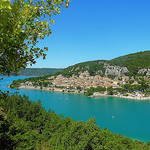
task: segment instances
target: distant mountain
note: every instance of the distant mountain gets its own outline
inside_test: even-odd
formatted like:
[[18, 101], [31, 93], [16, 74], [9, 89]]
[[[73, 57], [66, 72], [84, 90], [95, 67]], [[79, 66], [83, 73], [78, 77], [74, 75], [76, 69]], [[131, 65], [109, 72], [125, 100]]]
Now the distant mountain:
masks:
[[[62, 71], [64, 69], [60, 68], [28, 68], [24, 69], [20, 69], [22, 70], [18, 72], [17, 75], [20, 76], [43, 76], [51, 74], [54, 74]], [[12, 75], [14, 75], [14, 73], [9, 74]]]
[[82, 72], [87, 71], [91, 74], [89, 75], [98, 75], [96, 74], [103, 76], [123, 76], [125, 75], [134, 76], [138, 74], [145, 74], [149, 75], [150, 73], [150, 51], [144, 51], [142, 52], [141, 52], [130, 54], [123, 56], [118, 57], [111, 60], [102, 60], [90, 61], [81, 63], [71, 66], [70, 66], [62, 71], [61, 73], [63, 76], [67, 76], [78, 75]]

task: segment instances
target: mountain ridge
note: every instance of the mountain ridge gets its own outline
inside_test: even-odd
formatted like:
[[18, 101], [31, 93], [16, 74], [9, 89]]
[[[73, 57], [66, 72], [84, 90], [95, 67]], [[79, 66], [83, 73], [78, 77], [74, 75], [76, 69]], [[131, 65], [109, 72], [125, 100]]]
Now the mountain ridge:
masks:
[[[78, 75], [82, 72], [87, 71], [91, 74], [89, 75], [97, 75], [106, 76], [110, 75], [119, 76], [123, 76], [127, 75], [130, 76], [134, 76], [138, 74], [140, 69], [146, 69], [150, 68], [150, 52], [148, 49], [147, 51], [143, 51], [135, 53], [127, 54], [129, 55], [120, 56], [110, 60], [98, 60], [82, 62], [68, 67], [61, 72], [61, 73], [63, 76], [67, 76], [69, 77], [73, 75]], [[146, 71], [149, 72], [149, 70]], [[142, 73], [141, 71], [140, 73]]]
[[[19, 76], [43, 76], [51, 74], [56, 74], [54, 73], [60, 72], [64, 69], [62, 68], [25, 68], [27, 69], [22, 69], [16, 74]], [[15, 75], [15, 73], [11, 73], [10, 75]], [[1, 75], [3, 75], [2, 73]]]

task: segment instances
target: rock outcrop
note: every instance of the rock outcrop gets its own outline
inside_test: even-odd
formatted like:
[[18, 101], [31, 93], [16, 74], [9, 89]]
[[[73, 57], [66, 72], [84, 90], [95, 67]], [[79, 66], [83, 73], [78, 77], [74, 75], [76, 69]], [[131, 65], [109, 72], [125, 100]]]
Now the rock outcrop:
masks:
[[137, 72], [140, 74], [144, 74], [145, 72], [145, 75], [150, 75], [150, 68], [147, 69], [145, 68], [141, 69]]
[[129, 72], [127, 68], [127, 67], [113, 66], [110, 65], [105, 63], [104, 65], [105, 71], [105, 76], [111, 75], [120, 76], [118, 77], [123, 76], [125, 75], [123, 74]]

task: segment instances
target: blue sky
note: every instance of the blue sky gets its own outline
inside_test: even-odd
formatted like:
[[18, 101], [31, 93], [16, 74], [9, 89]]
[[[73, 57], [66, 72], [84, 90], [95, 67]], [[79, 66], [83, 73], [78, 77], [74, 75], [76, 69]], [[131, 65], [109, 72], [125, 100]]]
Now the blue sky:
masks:
[[48, 38], [46, 38], [39, 43], [38, 46], [41, 47], [47, 46], [49, 49], [46, 60], [38, 59], [36, 64], [31, 67], [39, 68], [64, 68], [77, 63], [92, 60], [110, 59], [127, 54], [141, 51], [150, 50], [150, 0], [72, 0], [68, 9], [62, 9], [61, 14], [54, 16], [55, 24], [51, 26], [53, 34]]

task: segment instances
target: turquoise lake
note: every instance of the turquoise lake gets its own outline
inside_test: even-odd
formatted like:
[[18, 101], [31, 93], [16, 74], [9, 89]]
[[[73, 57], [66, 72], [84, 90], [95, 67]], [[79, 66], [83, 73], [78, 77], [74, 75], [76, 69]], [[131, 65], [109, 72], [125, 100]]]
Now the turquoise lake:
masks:
[[106, 128], [113, 132], [114, 133], [123, 134], [128, 137], [135, 139], [141, 140], [145, 142], [150, 140], [150, 101], [140, 101], [136, 100], [124, 99], [112, 97], [90, 98], [83, 95], [68, 94], [51, 92], [36, 90], [27, 90], [21, 89], [19, 90], [7, 88], [7, 85], [10, 85], [13, 80], [22, 79], [28, 77], [15, 77], [11, 76], [13, 77], [3, 77], [3, 79], [0, 83], [0, 89], [3, 91], [10, 91], [10, 93], [18, 92], [22, 95], [24, 94], [28, 96], [30, 100], [38, 101], [36, 100], [41, 99], [43, 107], [47, 110], [52, 109], [50, 110], [54, 110], [57, 114], [61, 114], [65, 117], [69, 116], [73, 119], [77, 120], [81, 120], [85, 121], [91, 118], [91, 116], [96, 117], [96, 124], [102, 128]]

